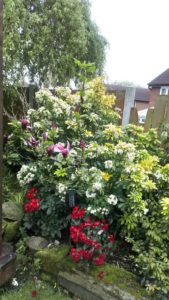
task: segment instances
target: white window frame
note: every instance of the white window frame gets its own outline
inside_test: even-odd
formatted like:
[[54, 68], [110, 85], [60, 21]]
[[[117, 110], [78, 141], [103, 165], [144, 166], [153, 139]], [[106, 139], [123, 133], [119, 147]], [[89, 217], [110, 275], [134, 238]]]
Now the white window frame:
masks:
[[169, 95], [169, 86], [162, 86], [160, 89], [160, 95]]

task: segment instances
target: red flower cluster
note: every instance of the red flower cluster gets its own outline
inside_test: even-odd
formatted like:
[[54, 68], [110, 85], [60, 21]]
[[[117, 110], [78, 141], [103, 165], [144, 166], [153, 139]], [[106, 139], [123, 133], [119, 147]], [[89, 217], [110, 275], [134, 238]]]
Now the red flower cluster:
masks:
[[75, 262], [79, 262], [81, 258], [85, 259], [86, 260], [91, 260], [91, 259], [93, 256], [93, 251], [89, 250], [81, 249], [71, 248], [71, 252], [70, 253], [72, 257]]
[[39, 210], [39, 205], [40, 199], [36, 197], [36, 195], [38, 191], [36, 188], [30, 188], [27, 192], [25, 196], [28, 201], [29, 199], [29, 202], [25, 203], [24, 206], [24, 212], [27, 213], [33, 212]]
[[84, 218], [85, 213], [85, 209], [83, 208], [79, 209], [81, 208], [78, 206], [76, 206], [73, 210], [71, 216], [72, 219], [77, 219]]
[[72, 225], [70, 227], [70, 236], [71, 240], [75, 246], [71, 250], [71, 256], [76, 263], [80, 261], [85, 260], [91, 261], [94, 265], [101, 265], [105, 263], [106, 256], [111, 249], [112, 244], [115, 242], [115, 238], [113, 234], [108, 234], [109, 226], [108, 221], [104, 219], [100, 220], [96, 220], [94, 217], [90, 218], [85, 218], [85, 209], [79, 207], [81, 206], [76, 206], [73, 210], [71, 216], [71, 221]]

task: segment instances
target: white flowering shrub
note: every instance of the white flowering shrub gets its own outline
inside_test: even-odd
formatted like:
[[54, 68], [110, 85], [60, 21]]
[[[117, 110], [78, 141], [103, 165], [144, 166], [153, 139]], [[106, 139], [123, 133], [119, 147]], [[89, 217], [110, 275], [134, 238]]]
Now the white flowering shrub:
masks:
[[19, 121], [14, 120], [10, 123], [12, 132], [9, 137], [4, 156], [6, 163], [13, 171], [17, 172], [17, 178], [22, 188], [29, 189], [35, 187], [38, 191], [38, 200], [34, 205], [36, 211], [32, 212], [32, 207], [28, 209], [30, 213], [25, 213], [24, 227], [34, 233], [53, 238], [61, 236], [67, 226], [69, 219], [69, 211], [66, 200], [69, 190], [75, 191], [75, 201], [86, 208], [87, 213], [98, 218], [106, 218], [111, 225], [113, 233], [119, 241], [126, 241], [132, 249], [143, 282], [151, 292], [164, 295], [169, 292], [169, 246], [168, 200], [169, 196], [169, 165], [161, 164], [163, 150], [157, 138], [156, 130], [151, 130], [147, 133], [143, 133], [143, 128], [130, 125], [124, 128], [117, 125], [119, 116], [113, 109], [115, 99], [113, 95], [106, 95], [102, 80], [98, 78], [91, 82], [88, 82], [84, 89], [72, 94], [68, 88], [60, 87], [53, 94], [46, 90], [39, 91], [36, 95], [37, 109], [30, 109], [25, 117]]

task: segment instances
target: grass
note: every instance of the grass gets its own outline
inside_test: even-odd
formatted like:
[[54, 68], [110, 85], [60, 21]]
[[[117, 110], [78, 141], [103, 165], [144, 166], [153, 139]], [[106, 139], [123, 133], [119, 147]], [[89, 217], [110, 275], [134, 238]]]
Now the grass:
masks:
[[[57, 291], [49, 285], [41, 281], [35, 286], [35, 284], [33, 281], [29, 281], [25, 283], [16, 288], [11, 290], [12, 291], [7, 291], [1, 294], [1, 291], [0, 294], [0, 299], [3, 300], [29, 300], [33, 299], [42, 300], [70, 300], [71, 298], [65, 295], [59, 291], [57, 289]], [[33, 297], [32, 292], [35, 291], [37, 292], [37, 295], [33, 295], [36, 297]]]

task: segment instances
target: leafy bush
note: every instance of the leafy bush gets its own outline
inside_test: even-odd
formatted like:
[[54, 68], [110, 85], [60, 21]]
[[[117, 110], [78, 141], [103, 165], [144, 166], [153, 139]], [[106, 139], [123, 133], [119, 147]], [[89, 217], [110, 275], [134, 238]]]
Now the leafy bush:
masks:
[[[72, 189], [76, 191], [76, 202], [83, 206], [89, 215], [94, 215], [98, 220], [107, 219], [117, 239], [125, 240], [132, 246], [132, 252], [144, 285], [151, 291], [164, 297], [169, 291], [169, 239], [168, 232], [169, 228], [168, 215], [169, 177], [169, 165], [164, 161], [165, 153], [157, 137], [157, 132], [153, 129], [145, 134], [142, 128], [131, 125], [124, 128], [117, 126], [118, 114], [112, 110], [114, 103], [114, 96], [105, 94], [104, 86], [100, 77], [89, 83], [82, 75], [82, 88], [74, 94], [68, 88], [58, 87], [53, 94], [46, 90], [40, 91], [36, 94], [37, 110], [30, 109], [25, 117], [21, 121], [13, 120], [10, 125], [13, 133], [9, 136], [5, 154], [6, 165], [12, 170], [16, 172], [18, 180], [22, 188], [27, 190], [33, 187], [37, 189], [37, 199], [34, 204], [35, 210], [30, 210], [25, 214], [24, 227], [30, 232], [53, 238], [58, 237], [67, 226], [70, 218], [65, 198], [68, 191]], [[29, 199], [25, 200], [25, 206]]]

